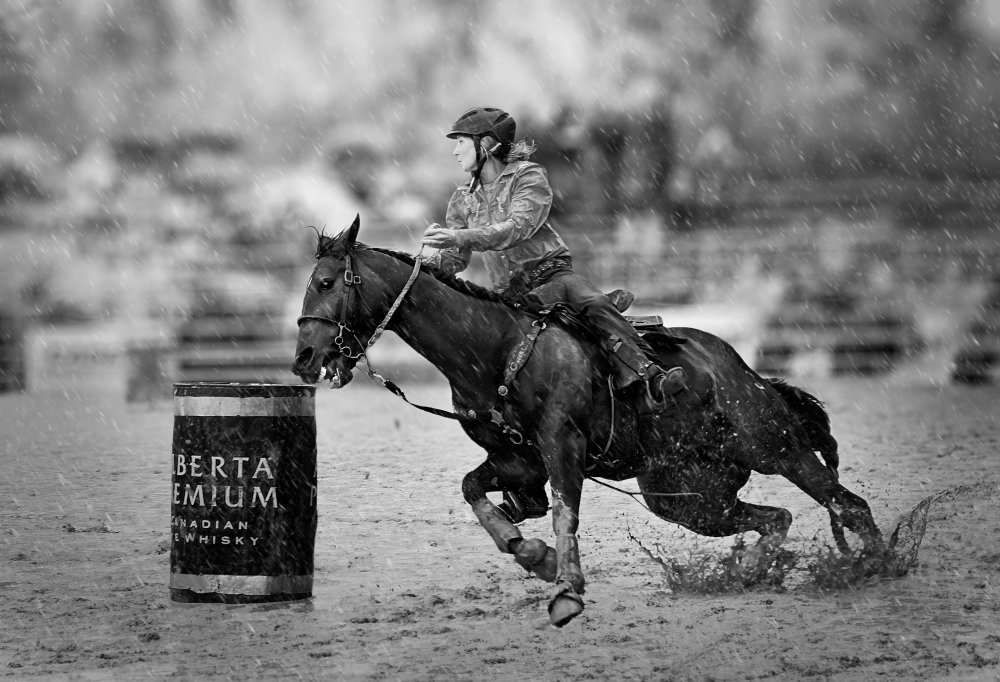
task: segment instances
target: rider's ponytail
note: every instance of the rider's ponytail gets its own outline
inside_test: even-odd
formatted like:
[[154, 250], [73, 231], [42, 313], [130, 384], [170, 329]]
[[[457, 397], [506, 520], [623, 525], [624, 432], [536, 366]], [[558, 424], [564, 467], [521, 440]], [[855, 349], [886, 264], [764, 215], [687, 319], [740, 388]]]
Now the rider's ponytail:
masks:
[[523, 138], [515, 143], [511, 144], [504, 154], [498, 156], [503, 159], [505, 163], [527, 160], [536, 151], [537, 145], [533, 142], [529, 142]]

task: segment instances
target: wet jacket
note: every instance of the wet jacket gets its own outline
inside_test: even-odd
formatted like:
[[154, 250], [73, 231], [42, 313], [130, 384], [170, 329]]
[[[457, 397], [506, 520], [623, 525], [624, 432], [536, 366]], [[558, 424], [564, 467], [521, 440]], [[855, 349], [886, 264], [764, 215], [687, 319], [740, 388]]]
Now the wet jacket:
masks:
[[458, 246], [433, 252], [427, 260], [451, 275], [461, 272], [468, 266], [472, 252], [480, 252], [493, 290], [501, 292], [507, 290], [512, 278], [523, 277], [544, 261], [557, 257], [568, 257], [570, 253], [566, 245], [550, 224], [548, 218], [553, 195], [545, 170], [541, 165], [528, 161], [516, 161], [508, 164], [494, 181], [486, 186], [481, 185], [470, 195], [465, 184], [457, 188], [450, 199], [446, 215], [446, 227], [455, 230]]

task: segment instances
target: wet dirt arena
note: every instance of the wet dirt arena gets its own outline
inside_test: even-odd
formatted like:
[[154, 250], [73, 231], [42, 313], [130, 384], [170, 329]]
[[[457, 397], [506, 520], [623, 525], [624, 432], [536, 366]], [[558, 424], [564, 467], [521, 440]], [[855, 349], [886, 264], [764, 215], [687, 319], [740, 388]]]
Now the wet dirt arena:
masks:
[[[705, 592], [696, 577], [731, 549], [734, 539], [708, 540], [658, 520], [628, 496], [586, 482], [579, 539], [587, 588], [584, 613], [561, 630], [548, 625], [548, 587], [499, 554], [460, 496], [461, 477], [483, 458], [455, 424], [416, 410], [359, 376], [346, 390], [317, 389], [319, 521], [315, 552], [314, 597], [308, 601], [257, 605], [179, 604], [169, 598], [172, 403], [125, 404], [122, 367], [68, 367], [32, 393], [0, 395], [0, 441], [5, 474], [0, 480], [0, 679], [292, 679], [385, 680], [493, 679], [836, 680], [905, 679], [995, 680], [1000, 674], [1000, 598], [999, 389], [856, 379], [795, 382], [826, 401], [841, 448], [841, 481], [868, 500], [883, 531], [922, 499], [937, 492], [917, 564], [906, 577], [832, 589], [818, 585], [808, 565], [831, 539], [827, 514], [784, 480], [754, 475], [742, 498], [787, 507], [795, 518], [786, 547], [800, 559], [779, 584]], [[399, 379], [410, 400], [445, 407], [451, 404], [445, 383], [418, 384]], [[522, 524], [523, 535], [551, 540], [548, 518]], [[670, 580], [665, 567], [687, 567], [688, 583]]]

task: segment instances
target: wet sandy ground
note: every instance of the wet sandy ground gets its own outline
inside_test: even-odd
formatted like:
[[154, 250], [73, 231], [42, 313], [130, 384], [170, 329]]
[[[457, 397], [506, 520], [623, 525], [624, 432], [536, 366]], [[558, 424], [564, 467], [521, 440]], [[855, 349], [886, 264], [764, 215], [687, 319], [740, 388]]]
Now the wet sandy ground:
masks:
[[[793, 570], [782, 585], [708, 594], [668, 584], [661, 562], [695, 566], [729, 551], [733, 539], [708, 540], [658, 520], [627, 496], [586, 483], [579, 545], [588, 582], [585, 613], [561, 631], [548, 625], [548, 588], [497, 552], [461, 498], [460, 480], [482, 457], [453, 423], [419, 412], [360, 377], [344, 391], [318, 390], [319, 506], [314, 598], [304, 602], [258, 605], [177, 604], [168, 599], [172, 403], [126, 404], [120, 367], [73, 367], [33, 394], [0, 396], [0, 458], [5, 466], [0, 488], [0, 679], [339, 679], [352, 680], [523, 679], [835, 679], [996, 679], [1000, 674], [1000, 458], [999, 388], [887, 384], [879, 379], [798, 382], [827, 402], [841, 447], [842, 481], [868, 499], [883, 529], [929, 494], [946, 491], [933, 506], [919, 561], [908, 577], [835, 590], [817, 588], [805, 565]], [[787, 546], [806, 563], [831, 538], [826, 513], [782, 479], [754, 476], [743, 497], [787, 507], [795, 517]], [[402, 384], [411, 400], [447, 407], [446, 386]], [[551, 538], [548, 519], [524, 523], [524, 535]]]

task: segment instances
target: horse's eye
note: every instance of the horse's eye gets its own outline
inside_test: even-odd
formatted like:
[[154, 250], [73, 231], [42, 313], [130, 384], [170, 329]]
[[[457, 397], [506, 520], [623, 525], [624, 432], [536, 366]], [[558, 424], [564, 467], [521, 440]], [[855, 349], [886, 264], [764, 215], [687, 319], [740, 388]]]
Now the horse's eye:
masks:
[[332, 289], [335, 282], [335, 278], [325, 277], [320, 279], [318, 283], [318, 288], [325, 291]]

